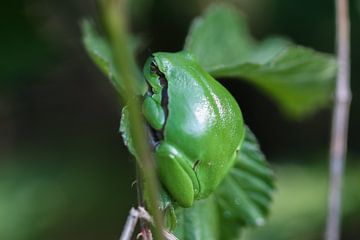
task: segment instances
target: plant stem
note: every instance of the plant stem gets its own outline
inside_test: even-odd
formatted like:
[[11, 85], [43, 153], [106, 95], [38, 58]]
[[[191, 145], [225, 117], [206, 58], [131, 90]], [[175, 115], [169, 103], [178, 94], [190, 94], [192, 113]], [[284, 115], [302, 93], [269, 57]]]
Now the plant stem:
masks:
[[146, 133], [139, 102], [137, 97], [138, 91], [136, 64], [131, 49], [131, 44], [128, 38], [126, 26], [126, 0], [99, 0], [101, 8], [104, 25], [110, 43], [112, 48], [118, 76], [121, 76], [124, 83], [125, 90], [122, 97], [127, 104], [129, 112], [129, 119], [131, 123], [130, 129], [134, 144], [135, 150], [138, 155], [137, 162], [144, 180], [144, 193], [146, 197], [148, 210], [153, 217], [155, 226], [154, 233], [156, 239], [163, 240], [162, 231], [162, 216], [158, 208], [158, 184], [153, 164], [152, 154], [149, 147]]
[[[136, 183], [137, 195], [138, 207], [142, 207], [145, 208], [144, 198], [143, 194], [144, 192], [142, 184], [143, 182], [141, 175], [141, 169], [140, 171], [138, 164], [136, 167]], [[143, 220], [145, 219], [141, 218], [139, 219], [140, 223], [140, 226], [142, 234], [142, 239], [145, 240], [150, 240], [152, 239], [151, 234], [151, 232], [149, 228], [149, 223]]]
[[133, 208], [132, 207], [127, 218], [125, 225], [123, 229], [123, 231], [119, 239], [120, 240], [127, 240], [131, 239], [132, 236], [136, 225], [138, 220], [138, 211]]
[[335, 94], [335, 104], [333, 112], [330, 157], [330, 177], [328, 214], [325, 237], [326, 240], [336, 240], [340, 239], [341, 209], [341, 199], [342, 181], [347, 149], [347, 144], [348, 122], [351, 98], [350, 83], [350, 23], [348, 11], [348, 0], [335, 0], [336, 6], [336, 24], [337, 56], [338, 68]]
[[[136, 225], [138, 220], [144, 220], [151, 223], [153, 221], [151, 217], [146, 211], [144, 208], [140, 207], [136, 208], [138, 209], [132, 208], [131, 208], [121, 235], [119, 239], [120, 240], [131, 240]], [[143, 234], [150, 234], [148, 233], [147, 233], [148, 229], [142, 229], [141, 233], [144, 240], [146, 239], [150, 239], [152, 238], [147, 236]], [[164, 232], [164, 235], [166, 235], [166, 232]], [[151, 232], [150, 235], [151, 236]]]

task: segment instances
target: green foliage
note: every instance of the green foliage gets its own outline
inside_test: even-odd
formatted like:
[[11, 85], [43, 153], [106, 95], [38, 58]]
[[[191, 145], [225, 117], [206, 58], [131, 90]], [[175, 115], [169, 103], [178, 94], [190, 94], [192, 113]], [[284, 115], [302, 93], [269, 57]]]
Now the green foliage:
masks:
[[[297, 159], [286, 159], [287, 164], [283, 164], [280, 166], [275, 167], [277, 179], [277, 190], [274, 196], [274, 204], [272, 208], [272, 213], [269, 218], [266, 226], [255, 230], [251, 229], [245, 229], [244, 234], [244, 240], [287, 240], [291, 239], [296, 240], [308, 240], [321, 239], [326, 218], [327, 205], [325, 204], [327, 199], [328, 177], [328, 169], [326, 165], [326, 161], [323, 161], [324, 157], [320, 157], [316, 159], [310, 158], [314, 164], [303, 163], [304, 158], [303, 156], [297, 161], [301, 164], [288, 164], [289, 162], [293, 162]], [[352, 227], [358, 226], [360, 209], [360, 191], [358, 191], [360, 179], [360, 167], [358, 159], [350, 159], [344, 180], [343, 199], [343, 211], [344, 233], [349, 232], [353, 233]], [[348, 235], [343, 237], [343, 239], [354, 239], [356, 235]]]
[[[100, 35], [97, 31], [93, 23], [90, 20], [86, 19], [82, 21], [81, 26], [83, 38], [83, 44], [89, 56], [97, 67], [105, 74], [111, 82], [119, 94], [120, 95], [124, 95], [124, 91], [125, 89], [124, 85], [123, 78], [121, 74], [117, 74], [116, 64], [114, 59], [113, 52], [107, 39]], [[131, 65], [132, 70], [136, 76], [134, 77], [137, 81], [137, 87], [136, 91], [139, 93], [143, 92], [145, 87], [145, 83], [140, 73], [140, 70], [135, 67]], [[132, 37], [130, 46], [126, 46], [130, 49], [128, 50], [133, 52], [139, 47], [140, 43], [138, 38]]]
[[[247, 127], [244, 142], [239, 152], [234, 166], [219, 187], [211, 197], [196, 203], [192, 208], [184, 209], [177, 209], [177, 215], [179, 218], [178, 226], [175, 233], [179, 239], [188, 240], [215, 239], [225, 239], [223, 240], [237, 239], [243, 226], [258, 226], [265, 223], [265, 219], [268, 213], [272, 198], [272, 193], [274, 189], [273, 178], [273, 172], [269, 167], [259, 147], [257, 140], [251, 131]], [[211, 233], [212, 238], [201, 238], [205, 235]], [[208, 221], [210, 224], [203, 224]]]
[[136, 153], [134, 144], [133, 139], [131, 136], [130, 127], [131, 122], [130, 121], [128, 108], [126, 105], [122, 110], [119, 132], [121, 133], [124, 143], [128, 149], [131, 154], [137, 158], [138, 158], [138, 155]]
[[204, 239], [215, 240], [220, 239], [220, 225], [225, 223], [220, 221], [218, 208], [214, 196], [210, 196], [209, 198], [195, 202], [192, 208], [178, 208], [176, 212], [178, 224], [175, 230], [175, 234], [179, 239], [184, 240], [200, 240]]
[[247, 225], [254, 226], [262, 225], [265, 221], [265, 217], [268, 213], [269, 208], [271, 201], [271, 196], [274, 189], [273, 180], [273, 173], [266, 161], [264, 156], [261, 151], [258, 143], [253, 133], [247, 128], [244, 142], [236, 159], [235, 165], [230, 172], [228, 176], [216, 192], [216, 198], [223, 211], [223, 218], [243, 223]]
[[[119, 158], [117, 149], [115, 154], [105, 144], [92, 151], [82, 152], [81, 147], [73, 143], [73, 149], [63, 152], [50, 152], [40, 148], [29, 151], [20, 148], [13, 156], [4, 156], [0, 171], [0, 239], [19, 240], [54, 240], [73, 239], [75, 233], [76, 239], [112, 239], [119, 233], [119, 221], [124, 221], [129, 211], [128, 207], [135, 201], [134, 190], [130, 186], [132, 180], [133, 172], [129, 171], [130, 163], [115, 160]], [[322, 157], [314, 158], [307, 156], [302, 156], [298, 159], [285, 159], [286, 163], [299, 161], [296, 165], [283, 164], [275, 166], [277, 190], [273, 193], [274, 202], [269, 220], [264, 227], [254, 229], [249, 228], [242, 231], [243, 239], [250, 240], [298, 240], [321, 239], [326, 213], [327, 182], [328, 170]], [[359, 189], [360, 175], [360, 157], [350, 156], [345, 178], [343, 218], [345, 224], [344, 232], [357, 233], [356, 228], [360, 220], [360, 193]], [[182, 215], [179, 215], [177, 232], [181, 230]], [[313, 164], [305, 163], [304, 159], [312, 159]], [[209, 218], [203, 224], [199, 223], [196, 227], [208, 224]], [[228, 222], [220, 222], [225, 227]], [[192, 220], [191, 215], [185, 221]]]
[[[256, 41], [248, 32], [244, 18], [237, 11], [226, 5], [221, 4], [210, 7], [203, 16], [196, 19], [191, 26], [184, 48], [195, 55], [197, 59], [204, 68], [215, 77], [228, 77], [244, 79], [253, 84], [274, 99], [284, 112], [293, 117], [301, 117], [312, 112], [327, 103], [331, 97], [336, 65], [333, 57], [304, 47], [296, 46], [286, 39], [273, 37], [260, 42]], [[178, 222], [175, 233], [182, 240], [213, 239], [234, 239], [238, 237], [243, 226], [258, 226], [263, 224], [268, 213], [274, 188], [273, 179], [273, 173], [266, 162], [255, 137], [247, 127], [244, 142], [237, 156], [235, 165], [214, 193], [208, 198], [195, 202], [191, 208], [176, 207], [164, 190], [161, 193], [163, 202], [159, 203], [162, 209], [170, 213], [175, 206]], [[91, 58], [110, 79], [119, 92], [123, 92], [123, 84], [120, 77], [115, 76], [115, 66], [113, 61], [112, 52], [107, 42], [97, 34], [90, 22], [84, 22], [83, 27], [85, 45]], [[125, 143], [131, 153], [136, 157], [136, 147], [130, 132], [132, 123], [129, 119], [127, 107], [123, 109], [120, 129]], [[174, 222], [173, 214], [168, 219], [171, 226]]]
[[[128, 207], [134, 199], [130, 186], [133, 175], [124, 164], [117, 161], [109, 161], [114, 155], [105, 146], [100, 146], [96, 149], [83, 151], [77, 142], [72, 142], [71, 147], [64, 151], [39, 149], [18, 149], [15, 154], [3, 156], [0, 171], [0, 239], [19, 240], [42, 240], [51, 239], [55, 240], [68, 239], [90, 239], [112, 239], [119, 230], [119, 216], [125, 216], [129, 211]], [[108, 219], [100, 222], [99, 219]]]
[[291, 117], [300, 117], [312, 112], [327, 103], [331, 98], [336, 67], [335, 59], [330, 55], [319, 53], [307, 48], [295, 46], [286, 39], [278, 38], [269, 38], [259, 43], [251, 37], [247, 29], [244, 18], [234, 9], [226, 5], [214, 5], [207, 10], [204, 15], [194, 20], [189, 33], [184, 48], [194, 54], [205, 69], [215, 77], [233, 77], [243, 79], [253, 84], [274, 99], [283, 111]]
[[115, 88], [118, 92], [122, 92], [124, 88], [121, 78], [117, 76], [112, 51], [109, 44], [106, 39], [99, 35], [95, 28], [94, 24], [88, 20], [83, 20], [82, 25], [83, 43], [88, 54], [94, 62], [104, 74], [108, 77]]

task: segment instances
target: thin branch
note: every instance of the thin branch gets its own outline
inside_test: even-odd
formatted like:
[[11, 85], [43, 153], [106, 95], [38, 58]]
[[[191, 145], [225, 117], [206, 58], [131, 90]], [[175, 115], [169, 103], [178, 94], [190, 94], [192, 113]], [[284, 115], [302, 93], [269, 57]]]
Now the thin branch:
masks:
[[136, 225], [139, 217], [138, 215], [139, 215], [137, 210], [133, 208], [131, 208], [130, 212], [127, 218], [126, 222], [124, 226], [123, 231], [119, 239], [120, 240], [127, 240], [131, 239], [132, 236]]
[[[142, 220], [146, 221], [147, 223], [154, 224], [152, 217], [149, 214], [143, 207], [138, 207], [137, 209], [133, 208], [131, 209], [124, 227], [121, 236], [118, 240], [130, 240], [133, 235], [136, 224], [139, 219]], [[162, 234], [165, 238], [167, 240], [178, 240], [174, 235], [166, 230], [162, 229]], [[144, 240], [144, 233], [142, 230], [141, 233], [137, 236], [142, 236]]]
[[[124, 226], [123, 231], [121, 235], [119, 240], [130, 240], [133, 235], [134, 231], [136, 225], [138, 220], [144, 220], [150, 223], [153, 221], [151, 217], [145, 209], [141, 207], [138, 207], [138, 209], [132, 208], [131, 209], [126, 222]], [[143, 238], [144, 240], [145, 238], [143, 230], [142, 230], [141, 234]]]
[[99, 0], [105, 29], [113, 51], [114, 60], [116, 65], [116, 71], [123, 81], [125, 90], [122, 97], [127, 104], [129, 112], [130, 129], [133, 140], [135, 150], [138, 156], [137, 161], [144, 180], [144, 190], [147, 202], [147, 207], [154, 218], [155, 223], [154, 234], [157, 239], [162, 240], [163, 236], [161, 231], [162, 227], [162, 216], [158, 208], [158, 204], [159, 188], [153, 164], [152, 154], [148, 142], [140, 107], [139, 100], [135, 97], [138, 93], [138, 86], [136, 66], [135, 60], [131, 50], [131, 44], [127, 33], [126, 18], [126, 0]]
[[[144, 193], [143, 185], [143, 181], [140, 170], [138, 164], [136, 167], [136, 183], [137, 195], [138, 207], [144, 208], [145, 206], [143, 193]], [[151, 230], [150, 230], [148, 222], [147, 222], [142, 218], [140, 218], [140, 221], [141, 235], [143, 239], [144, 240], [152, 240], [152, 237]]]
[[348, 9], [348, 0], [335, 0], [336, 6], [336, 21], [337, 57], [338, 67], [335, 96], [335, 104], [333, 113], [330, 158], [330, 177], [328, 214], [325, 237], [326, 240], [336, 240], [340, 239], [341, 227], [341, 203], [342, 181], [346, 157], [347, 147], [348, 121], [351, 98], [350, 83], [350, 23]]

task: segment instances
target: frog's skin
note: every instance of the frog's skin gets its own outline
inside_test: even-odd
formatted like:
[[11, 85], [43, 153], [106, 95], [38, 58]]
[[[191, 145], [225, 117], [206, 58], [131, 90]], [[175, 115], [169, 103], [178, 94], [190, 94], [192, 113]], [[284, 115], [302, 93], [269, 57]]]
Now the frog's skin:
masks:
[[174, 200], [182, 207], [191, 207], [194, 200], [205, 198], [211, 194], [228, 172], [234, 162], [236, 154], [242, 143], [244, 135], [244, 126], [241, 111], [236, 101], [228, 91], [199, 65], [191, 54], [186, 52], [170, 53], [159, 52], [152, 55], [147, 61], [144, 68], [144, 75], [149, 87], [148, 91], [145, 95], [142, 108], [145, 118], [152, 130], [155, 144], [154, 151], [157, 168], [161, 182]]

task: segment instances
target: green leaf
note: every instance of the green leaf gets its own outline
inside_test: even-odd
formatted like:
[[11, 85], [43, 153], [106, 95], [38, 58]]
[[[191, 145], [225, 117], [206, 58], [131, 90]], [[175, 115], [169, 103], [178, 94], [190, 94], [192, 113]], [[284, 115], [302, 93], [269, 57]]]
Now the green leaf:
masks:
[[174, 233], [178, 239], [185, 240], [218, 240], [220, 236], [219, 227], [222, 222], [219, 222], [219, 215], [217, 206], [213, 196], [210, 196], [209, 198], [195, 202], [191, 208], [181, 208], [177, 209], [176, 213], [178, 222], [176, 229]]
[[119, 132], [121, 133], [123, 141], [125, 145], [133, 156], [138, 159], [138, 155], [136, 152], [134, 143], [131, 133], [130, 127], [131, 123], [129, 119], [130, 118], [128, 108], [128, 106], [125, 106], [122, 110]]
[[252, 83], [268, 94], [279, 104], [283, 111], [294, 117], [300, 117], [305, 114], [311, 112], [324, 105], [330, 100], [333, 92], [333, 79], [335, 72], [336, 66], [335, 62], [328, 56], [303, 47], [288, 47], [264, 64], [250, 63], [246, 63], [234, 66], [228, 66], [213, 72], [213, 75], [219, 77], [235, 77], [240, 76]]
[[227, 224], [221, 224], [221, 239], [235, 239], [240, 232], [242, 226], [259, 226], [264, 224], [269, 211], [270, 205], [272, 201], [272, 194], [274, 190], [274, 175], [259, 147], [259, 145], [253, 133], [247, 128], [244, 142], [236, 159], [235, 165], [231, 170], [229, 174], [224, 180], [215, 193], [215, 199], [216, 199], [220, 215], [220, 221]]
[[195, 19], [190, 27], [190, 31], [186, 39], [184, 49], [193, 53], [199, 62], [207, 71], [212, 72], [213, 69], [221, 68], [223, 66], [233, 65], [235, 63], [240, 63], [245, 61], [250, 57], [252, 52], [255, 47], [255, 42], [248, 33], [244, 17], [232, 8], [224, 4], [219, 4], [210, 6], [204, 15]]
[[231, 7], [224, 4], [218, 4], [211, 7], [200, 17], [194, 20], [185, 43], [185, 50], [193, 53], [204, 68], [215, 77], [233, 77], [245, 80], [256, 86], [275, 101], [283, 112], [292, 117], [301, 117], [312, 112], [328, 103], [332, 96], [334, 80], [336, 69], [336, 63], [333, 57], [304, 47], [295, 46], [287, 40], [282, 38], [269, 38], [259, 43], [251, 37], [247, 29], [244, 17]]
[[123, 85], [119, 76], [117, 76], [114, 61], [109, 43], [106, 40], [106, 39], [99, 35], [95, 28], [94, 24], [88, 20], [83, 20], [81, 27], [82, 27], [83, 43], [88, 54], [93, 61], [105, 75], [109, 78], [111, 82], [114, 86], [116, 90], [120, 93], [123, 91]]
[[[237, 239], [243, 226], [258, 226], [264, 224], [267, 217], [272, 199], [272, 194], [274, 190], [273, 177], [273, 172], [269, 167], [255, 137], [251, 131], [247, 128], [244, 142], [236, 159], [236, 163], [214, 194], [209, 198], [196, 202], [193, 207], [185, 209], [177, 209], [178, 222], [178, 226], [175, 232], [176, 236], [184, 240], [217, 239], [226, 240]], [[201, 236], [213, 236], [211, 237], [201, 238]]]

